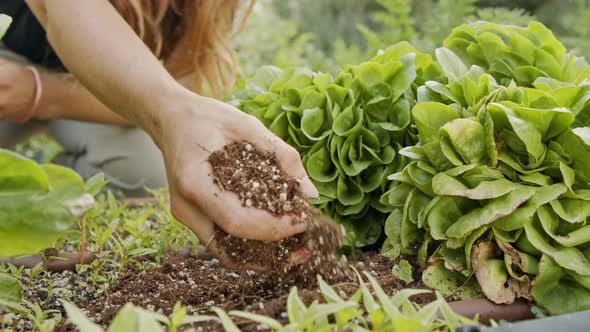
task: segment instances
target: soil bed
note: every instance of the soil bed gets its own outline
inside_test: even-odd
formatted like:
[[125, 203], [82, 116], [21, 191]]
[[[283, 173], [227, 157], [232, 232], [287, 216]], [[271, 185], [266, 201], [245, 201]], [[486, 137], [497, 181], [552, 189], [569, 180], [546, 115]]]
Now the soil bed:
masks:
[[[124, 304], [129, 302], [153, 311], [170, 314], [178, 300], [187, 307], [189, 313], [201, 313], [210, 314], [210, 307], [219, 307], [226, 310], [245, 310], [269, 316], [286, 323], [286, 298], [292, 286], [297, 286], [301, 297], [308, 306], [314, 300], [322, 300], [315, 279], [303, 278], [298, 274], [285, 275], [275, 271], [264, 273], [249, 271], [238, 271], [225, 268], [216, 259], [187, 258], [170, 251], [163, 257], [161, 266], [146, 271], [126, 273], [109, 290], [102, 300], [89, 305], [88, 303], [77, 303], [89, 311], [92, 318], [104, 326], [113, 319], [117, 312]], [[360, 253], [354, 261], [348, 262], [361, 271], [367, 271], [373, 275], [388, 294], [393, 294], [400, 289], [409, 287], [418, 288], [425, 288], [420, 282], [408, 285], [392, 276], [391, 270], [394, 262], [375, 253]], [[343, 297], [348, 297], [358, 289], [357, 279], [348, 273], [339, 276], [326, 278]], [[258, 324], [247, 321], [237, 321], [243, 331], [258, 331]], [[416, 303], [426, 303], [434, 300], [434, 294], [424, 294], [412, 298]], [[200, 325], [203, 331], [222, 331], [221, 326], [214, 322]]]

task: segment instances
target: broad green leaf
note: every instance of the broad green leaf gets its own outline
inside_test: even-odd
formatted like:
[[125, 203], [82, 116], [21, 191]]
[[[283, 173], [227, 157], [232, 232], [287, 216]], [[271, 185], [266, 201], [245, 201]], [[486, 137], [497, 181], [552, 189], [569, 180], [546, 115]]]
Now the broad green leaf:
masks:
[[423, 238], [423, 232], [419, 229], [415, 223], [411, 221], [410, 216], [410, 205], [413, 200], [419, 193], [414, 189], [408, 196], [406, 203], [403, 210], [402, 222], [401, 227], [401, 240], [402, 248], [410, 249], [411, 244], [415, 243], [419, 241]]
[[0, 149], [0, 196], [13, 195], [22, 192], [29, 192], [31, 195], [37, 193], [47, 193], [49, 190], [49, 181], [46, 174], [43, 171], [40, 166], [33, 161], [20, 156], [13, 152], [6, 150]]
[[327, 113], [324, 109], [319, 107], [314, 107], [316, 108], [304, 109], [301, 121], [301, 128], [303, 132], [309, 139], [317, 141], [322, 139], [330, 134], [331, 123], [331, 119], [328, 118], [329, 113]]
[[420, 147], [422, 152], [425, 156], [427, 160], [432, 166], [441, 171], [446, 170], [454, 166], [447, 158], [443, 152], [441, 148], [441, 144], [440, 140], [435, 140], [425, 144]]
[[590, 263], [583, 253], [576, 248], [566, 247], [558, 244], [552, 245], [538, 222], [534, 222], [525, 226], [525, 230], [527, 238], [533, 246], [544, 254], [554, 259], [560, 265], [565, 268], [573, 271], [581, 275], [586, 276], [590, 276]]
[[443, 173], [439, 173], [432, 180], [433, 191], [438, 195], [458, 196], [476, 200], [480, 200], [497, 198], [505, 195], [513, 191], [522, 187], [522, 186], [507, 180], [503, 179], [491, 181], [486, 181], [482, 182], [475, 187], [470, 189], [458, 180]]
[[585, 184], [590, 183], [590, 162], [588, 162], [590, 155], [590, 128], [586, 127], [581, 128], [576, 128], [572, 130], [567, 130], [556, 139], [557, 143], [559, 143], [572, 159], [571, 164], [569, 166], [574, 170], [576, 183]]
[[577, 223], [585, 221], [590, 214], [590, 201], [583, 200], [579, 199], [563, 199], [559, 200], [553, 200], [550, 202], [551, 206], [555, 212], [559, 215], [559, 217], [571, 223]]
[[552, 314], [556, 315], [590, 309], [590, 290], [582, 286], [551, 258], [543, 254], [539, 264], [539, 274], [532, 283], [532, 294], [537, 304], [549, 311]]
[[463, 164], [470, 164], [477, 163], [484, 158], [485, 149], [484, 128], [480, 123], [467, 119], [458, 119], [447, 122], [440, 130], [441, 144], [448, 142], [456, 154], [461, 157]]
[[404, 183], [415, 186], [421, 191], [427, 195], [434, 196], [432, 189], [432, 176], [438, 172], [426, 163], [420, 162], [412, 162], [404, 168], [402, 172], [392, 174], [387, 179], [397, 181]]
[[466, 300], [467, 299], [478, 298], [482, 295], [478, 285], [474, 278], [469, 278], [469, 279], [459, 272], [446, 269], [442, 263], [429, 265], [424, 271], [422, 275], [422, 280], [425, 285], [442, 293], [446, 297], [451, 296]]
[[444, 260], [444, 264], [447, 269], [454, 270], [460, 272], [465, 275], [469, 275], [469, 270], [466, 264], [466, 261], [464, 253], [461, 249], [462, 244], [458, 246], [451, 245], [451, 241], [447, 241], [447, 245], [443, 246], [439, 249], [438, 253], [443, 260]]
[[0, 301], [3, 303], [13, 303], [17, 304], [20, 303], [23, 297], [23, 286], [19, 280], [7, 274], [0, 273]]
[[561, 175], [563, 179], [563, 184], [571, 191], [573, 191], [572, 187], [574, 184], [576, 174], [573, 169], [565, 164], [563, 161], [559, 161], [559, 170], [561, 171]]
[[413, 280], [412, 274], [413, 270], [412, 267], [408, 261], [404, 259], [402, 259], [397, 264], [393, 266], [392, 271], [393, 276], [401, 280], [407, 284], [411, 283], [414, 279]]
[[396, 74], [390, 82], [392, 93], [391, 99], [394, 101], [398, 100], [411, 86], [414, 82], [417, 76], [416, 71], [416, 67], [414, 63], [416, 58], [416, 53], [412, 52], [404, 55], [400, 58], [402, 69], [396, 73]]
[[[410, 123], [411, 117], [411, 108], [410, 104], [407, 100], [401, 99], [391, 107], [387, 106], [383, 109], [387, 112], [387, 116], [386, 121], [378, 122], [377, 121], [377, 125], [385, 131], [388, 132], [400, 132], [406, 129]], [[371, 123], [367, 124], [371, 126]]]
[[481, 208], [473, 210], [460, 218], [445, 232], [448, 237], [460, 238], [468, 234], [478, 228], [491, 223], [504, 216], [508, 215], [518, 208], [522, 204], [532, 197], [536, 191], [536, 189], [532, 187], [523, 187], [515, 190], [503, 196], [493, 200], [485, 206]]
[[513, 131], [523, 143], [526, 148], [526, 152], [535, 160], [539, 160], [545, 152], [546, 147], [542, 142], [542, 133], [538, 131], [534, 124], [526, 119], [520, 118], [513, 109], [514, 105], [510, 104], [494, 103], [490, 103], [487, 107], [487, 109], [494, 121], [494, 126], [496, 131], [508, 130]]
[[[4, 191], [0, 189], [0, 238], [0, 252], [2, 256], [13, 256], [31, 254], [35, 254], [44, 249], [53, 245], [58, 239], [71, 232], [78, 218], [95, 204], [92, 196], [85, 193], [84, 183], [80, 176], [68, 169], [54, 165], [37, 166], [34, 162], [15, 157], [10, 153], [0, 150], [0, 160], [6, 162], [0, 168], [0, 177], [10, 174], [16, 175], [12, 179], [23, 179], [19, 174], [10, 172], [10, 168], [20, 165], [21, 169], [30, 171], [29, 177], [37, 173], [37, 178], [43, 179], [44, 183], [41, 191], [34, 192], [28, 191]], [[19, 182], [26, 188], [30, 185]], [[5, 168], [8, 173], [2, 173]]]
[[420, 138], [420, 143], [425, 144], [437, 138], [440, 128], [450, 121], [459, 118], [459, 116], [455, 110], [451, 107], [437, 102], [423, 102], [415, 105], [412, 111], [412, 117], [418, 130], [418, 134]]
[[387, 218], [385, 222], [384, 231], [387, 236], [386, 242], [384, 244], [383, 249], [386, 249], [386, 252], [381, 252], [385, 255], [391, 259], [395, 258], [400, 254], [401, 250], [401, 226], [403, 217], [403, 213], [401, 209], [394, 209]]
[[522, 228], [525, 224], [529, 223], [539, 207], [553, 201], [566, 192], [567, 188], [562, 184], [553, 184], [555, 185], [540, 187], [537, 190], [530, 200], [517, 209], [512, 213], [497, 220], [492, 224], [495, 229], [499, 229], [505, 231], [510, 231]]
[[471, 206], [471, 202], [465, 199], [460, 197], [442, 196], [431, 208], [426, 218], [429, 227], [430, 235], [436, 240], [442, 240], [447, 239], [447, 230], [463, 216], [465, 215], [465, 211]]
[[337, 170], [335, 166], [330, 157], [330, 154], [327, 146], [323, 146], [308, 157], [306, 164], [306, 169], [310, 177], [314, 180], [321, 182], [329, 182], [334, 180], [338, 175]]
[[[344, 240], [345, 245], [352, 245], [359, 248], [374, 244], [379, 238], [383, 231], [383, 222], [384, 216], [374, 210], [370, 209], [364, 214], [359, 217], [362, 219], [352, 219], [349, 221], [340, 221], [347, 231], [347, 235]], [[372, 220], [375, 222], [367, 223], [363, 223], [362, 220]]]
[[353, 106], [355, 105], [350, 105], [341, 113], [334, 119], [333, 126], [333, 130], [337, 135], [342, 136], [348, 136], [357, 131], [362, 127], [363, 115], [362, 110], [358, 107]]
[[545, 186], [549, 186], [551, 183], [551, 179], [547, 176], [539, 172], [537, 172], [530, 174], [518, 175], [520, 179], [524, 182], [528, 184], [537, 185], [542, 187]]
[[581, 226], [575, 230], [563, 235], [558, 235], [560, 221], [558, 216], [546, 206], [541, 206], [537, 212], [539, 220], [544, 231], [547, 234], [560, 244], [566, 247], [573, 247], [590, 242], [590, 225]]
[[435, 50], [436, 57], [442, 68], [444, 72], [449, 79], [453, 81], [459, 81], [461, 77], [467, 73], [467, 68], [460, 58], [450, 50], [446, 48], [439, 48]]
[[353, 205], [358, 203], [362, 201], [364, 195], [362, 190], [356, 183], [349, 180], [345, 180], [345, 177], [339, 176], [337, 184], [337, 193], [338, 201], [344, 205]]

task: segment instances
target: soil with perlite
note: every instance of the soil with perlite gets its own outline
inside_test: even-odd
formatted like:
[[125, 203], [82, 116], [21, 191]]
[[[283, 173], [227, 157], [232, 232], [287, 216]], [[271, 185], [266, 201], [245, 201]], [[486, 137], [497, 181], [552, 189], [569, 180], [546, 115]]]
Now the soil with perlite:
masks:
[[[322, 216], [309, 202], [300, 189], [299, 181], [284, 173], [275, 154], [265, 151], [248, 142], [240, 142], [227, 145], [222, 149], [211, 154], [209, 161], [211, 165], [214, 182], [219, 188], [235, 193], [240, 199], [244, 207], [262, 209], [278, 217], [289, 217], [293, 224], [306, 223], [310, 226], [306, 232], [275, 242], [256, 241], [240, 239], [229, 235], [219, 228], [214, 238], [218, 247], [227, 252], [237, 266], [255, 265], [287, 275], [298, 275], [302, 278], [313, 277], [319, 273], [331, 279], [340, 277], [347, 272], [346, 265], [338, 262], [335, 253], [344, 234], [342, 229], [329, 219]], [[306, 256], [305, 263], [292, 266], [293, 259]]]
[[[358, 289], [356, 277], [349, 266], [371, 273], [380, 283], [386, 292], [392, 294], [404, 287], [424, 287], [420, 284], [407, 285], [393, 276], [391, 270], [395, 262], [374, 253], [362, 253], [348, 263], [346, 257], [336, 258], [336, 252], [343, 234], [341, 228], [320, 215], [309, 203], [301, 192], [298, 181], [291, 178], [282, 171], [275, 155], [261, 150], [250, 142], [233, 143], [211, 154], [210, 159], [214, 181], [220, 188], [237, 194], [244, 206], [265, 210], [277, 216], [290, 216], [294, 223], [307, 222], [310, 226], [306, 232], [277, 242], [265, 242], [239, 239], [231, 236], [219, 229], [215, 237], [218, 246], [228, 252], [237, 264], [253, 264], [269, 267], [267, 272], [240, 269], [236, 270], [225, 268], [217, 259], [189, 258], [171, 252], [164, 256], [160, 266], [146, 271], [126, 273], [109, 290], [103, 301], [83, 305], [98, 323], [107, 324], [125, 303], [130, 302], [148, 309], [170, 315], [177, 301], [185, 304], [189, 313], [210, 313], [210, 308], [217, 307], [227, 310], [239, 309], [270, 316], [281, 321], [286, 322], [286, 299], [291, 287], [297, 286], [300, 295], [306, 304], [322, 299], [317, 286], [317, 275], [321, 275], [329, 283], [344, 297], [348, 297]], [[304, 263], [294, 266], [288, 266], [290, 254], [304, 251], [310, 256]], [[209, 331], [223, 330], [218, 322], [207, 322], [197, 326], [198, 330]], [[258, 324], [247, 321], [237, 321], [243, 331], [257, 331], [261, 328]], [[417, 303], [433, 301], [434, 295], [426, 294], [413, 298]]]
[[[308, 305], [315, 300], [323, 301], [314, 278], [300, 278], [275, 272], [262, 273], [248, 270], [243, 271], [227, 269], [216, 259], [188, 258], [171, 252], [163, 257], [161, 266], [145, 271], [128, 273], [120, 278], [116, 284], [109, 290], [103, 300], [91, 304], [81, 303], [88, 311], [93, 319], [101, 324], [106, 324], [113, 319], [119, 309], [126, 303], [131, 302], [146, 309], [166, 314], [171, 314], [177, 301], [186, 306], [189, 314], [211, 314], [210, 309], [215, 306], [226, 310], [244, 310], [269, 316], [283, 322], [287, 322], [286, 309], [287, 296], [292, 286], [296, 286], [303, 301]], [[393, 276], [391, 272], [394, 262], [375, 253], [360, 253], [354, 260], [350, 260], [349, 264], [360, 271], [366, 271], [372, 274], [388, 294], [393, 294], [405, 287], [426, 288], [419, 282], [407, 285]], [[337, 280], [331, 280], [331, 285], [344, 298], [351, 296], [359, 287], [357, 279], [347, 275]], [[255, 323], [244, 320], [237, 320], [238, 326], [244, 331], [258, 331], [260, 327]], [[216, 321], [198, 325], [202, 331], [224, 331]], [[421, 294], [412, 299], [418, 303], [426, 303], [435, 299], [434, 294]], [[417, 274], [415, 280], [421, 280]]]

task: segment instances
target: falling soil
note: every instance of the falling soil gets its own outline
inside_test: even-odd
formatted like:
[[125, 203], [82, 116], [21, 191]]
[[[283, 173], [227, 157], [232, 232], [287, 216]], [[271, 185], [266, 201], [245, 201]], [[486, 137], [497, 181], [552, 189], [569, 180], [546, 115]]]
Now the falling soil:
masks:
[[[282, 170], [275, 154], [262, 150], [254, 144], [245, 141], [230, 144], [210, 155], [209, 161], [212, 167], [214, 182], [223, 190], [231, 191], [237, 195], [245, 207], [262, 209], [278, 217], [290, 216], [293, 223], [309, 223], [309, 228], [305, 233], [274, 242], [246, 240], [231, 236], [219, 228], [214, 238], [218, 247], [227, 252], [238, 266], [254, 265], [280, 272], [315, 278], [318, 273], [335, 279], [346, 271], [337, 261], [335, 254], [343, 235], [343, 230], [327, 218], [322, 216], [308, 201], [300, 189], [300, 183]], [[294, 261], [306, 263], [292, 265]]]
[[[269, 316], [286, 323], [286, 300], [291, 287], [297, 286], [302, 299], [308, 306], [313, 300], [323, 301], [315, 279], [302, 278], [297, 274], [285, 275], [276, 271], [261, 273], [248, 270], [241, 271], [224, 268], [216, 259], [187, 258], [171, 252], [163, 256], [161, 266], [145, 271], [128, 273], [120, 278], [109, 290], [102, 303], [90, 306], [80, 303], [91, 314], [93, 319], [104, 326], [113, 319], [119, 309], [126, 303], [130, 302], [149, 310], [170, 315], [176, 303], [181, 302], [190, 314], [202, 313], [209, 314], [212, 307], [218, 307], [227, 310], [244, 310]], [[425, 288], [419, 283], [407, 285], [393, 276], [391, 272], [394, 262], [375, 253], [361, 253], [356, 259], [348, 263], [361, 271], [367, 271], [373, 275], [388, 294], [394, 294], [400, 289], [408, 287]], [[352, 274], [346, 273], [337, 278], [333, 278], [329, 282], [342, 297], [346, 298], [353, 294], [359, 287], [357, 279]], [[243, 331], [256, 331], [261, 328], [254, 322], [237, 320], [238, 324]], [[217, 322], [199, 324], [197, 330], [208, 331], [224, 331]], [[424, 294], [412, 298], [416, 303], [426, 303], [434, 300], [433, 294]]]

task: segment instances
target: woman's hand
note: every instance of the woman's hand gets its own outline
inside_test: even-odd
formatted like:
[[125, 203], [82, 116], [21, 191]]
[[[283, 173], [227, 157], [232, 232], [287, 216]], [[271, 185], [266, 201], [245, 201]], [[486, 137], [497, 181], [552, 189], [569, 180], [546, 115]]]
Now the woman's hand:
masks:
[[27, 117], [32, 108], [35, 96], [35, 80], [31, 71], [24, 66], [10, 61], [0, 59], [0, 121], [7, 120], [14, 120]]
[[275, 241], [305, 231], [307, 224], [293, 224], [290, 216], [276, 217], [261, 209], [244, 207], [235, 193], [223, 191], [213, 182], [212, 170], [208, 160], [210, 154], [233, 142], [247, 140], [257, 145], [262, 149], [275, 152], [283, 171], [300, 181], [302, 191], [310, 198], [317, 197], [318, 193], [307, 176], [301, 163], [299, 154], [294, 149], [272, 134], [255, 118], [219, 101], [189, 93], [183, 106], [168, 113], [162, 111], [160, 137], [153, 137], [162, 150], [166, 164], [170, 189], [172, 211], [175, 217], [192, 229], [204, 244], [226, 263], [229, 263], [225, 254], [216, 249], [216, 243], [210, 243], [215, 231], [215, 225], [234, 237], [254, 240]]

